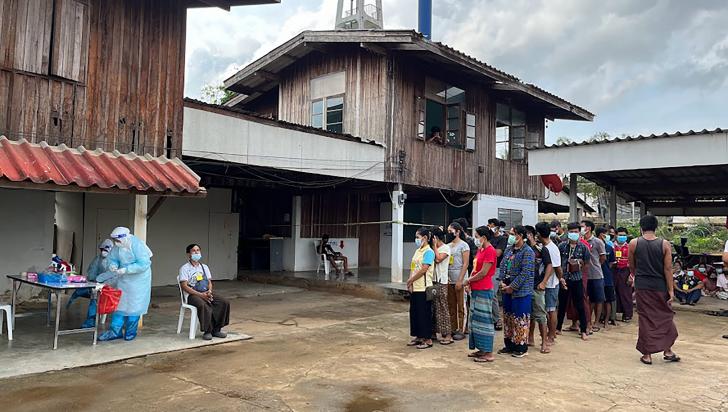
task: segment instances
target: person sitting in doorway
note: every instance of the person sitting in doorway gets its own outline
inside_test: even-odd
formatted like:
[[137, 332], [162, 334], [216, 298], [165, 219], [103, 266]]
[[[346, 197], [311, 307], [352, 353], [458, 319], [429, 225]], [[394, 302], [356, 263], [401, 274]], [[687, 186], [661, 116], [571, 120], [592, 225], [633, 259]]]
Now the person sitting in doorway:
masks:
[[343, 269], [345, 274], [350, 276], [354, 274], [349, 270], [348, 262], [348, 258], [340, 252], [334, 251], [332, 246], [329, 244], [330, 237], [327, 233], [322, 236], [321, 242], [317, 248], [318, 253], [321, 255], [326, 255], [326, 258], [336, 270], [336, 274], [340, 276], [341, 274], [341, 269], [336, 262], [339, 261], [343, 262]]
[[675, 296], [680, 302], [680, 304], [685, 305], [685, 304], [693, 306], [698, 302], [701, 296], [701, 291], [704, 286], [703, 282], [695, 274], [692, 270], [690, 270], [674, 279], [674, 284]]
[[228, 335], [221, 329], [229, 324], [230, 305], [228, 301], [218, 295], [213, 295], [213, 285], [211, 272], [208, 266], [200, 262], [202, 258], [201, 249], [198, 244], [191, 244], [186, 247], [187, 261], [179, 270], [178, 281], [182, 290], [187, 297], [187, 303], [197, 308], [197, 315], [204, 340], [210, 340], [214, 337], [219, 338], [224, 338]]
[[442, 135], [440, 127], [436, 126], [434, 126], [431, 130], [430, 134], [426, 140], [426, 142], [429, 142], [434, 143], [438, 145], [445, 146], [447, 142], [446, 141], [445, 137]]

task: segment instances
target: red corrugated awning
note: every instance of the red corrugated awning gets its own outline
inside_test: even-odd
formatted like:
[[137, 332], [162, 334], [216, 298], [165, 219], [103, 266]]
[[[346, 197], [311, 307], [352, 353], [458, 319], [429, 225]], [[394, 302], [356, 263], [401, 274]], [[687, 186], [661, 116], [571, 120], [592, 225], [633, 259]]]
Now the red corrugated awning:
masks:
[[205, 188], [200, 186], [200, 178], [179, 159], [168, 159], [164, 157], [140, 156], [132, 153], [123, 155], [115, 151], [110, 153], [99, 150], [89, 151], [80, 146], [77, 150], [64, 145], [50, 146], [44, 142], [32, 144], [23, 139], [13, 142], [2, 135], [0, 139], [0, 187], [71, 191], [110, 192], [130, 192], [142, 194], [182, 195], [204, 196], [206, 192]]

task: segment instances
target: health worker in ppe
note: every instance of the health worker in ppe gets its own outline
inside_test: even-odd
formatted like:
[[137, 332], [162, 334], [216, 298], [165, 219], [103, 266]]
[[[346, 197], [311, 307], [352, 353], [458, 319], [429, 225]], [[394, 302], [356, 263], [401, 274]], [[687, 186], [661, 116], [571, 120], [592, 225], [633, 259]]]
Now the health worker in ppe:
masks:
[[[113, 246], [113, 242], [109, 239], [105, 239], [99, 246], [99, 253], [92, 261], [88, 267], [85, 274], [88, 281], [97, 281], [97, 277], [109, 270], [109, 265], [108, 256]], [[97, 308], [97, 301], [92, 296], [90, 287], [89, 289], [77, 289], [70, 298], [67, 307], [69, 307], [77, 298], [87, 298], [91, 300], [87, 311], [87, 317], [81, 327], [84, 328], [90, 328], [95, 326], [95, 319]]]
[[115, 243], [108, 257], [109, 263], [109, 273], [115, 275], [109, 279], [106, 275], [104, 281], [110, 280], [115, 282], [117, 288], [121, 290], [122, 294], [116, 311], [112, 313], [109, 329], [98, 337], [100, 341], [105, 341], [123, 338], [128, 341], [136, 337], [140, 316], [146, 314], [150, 302], [152, 273], [151, 268], [151, 258], [153, 254], [146, 244], [130, 233], [130, 229], [123, 227], [118, 227], [112, 231], [110, 238]]

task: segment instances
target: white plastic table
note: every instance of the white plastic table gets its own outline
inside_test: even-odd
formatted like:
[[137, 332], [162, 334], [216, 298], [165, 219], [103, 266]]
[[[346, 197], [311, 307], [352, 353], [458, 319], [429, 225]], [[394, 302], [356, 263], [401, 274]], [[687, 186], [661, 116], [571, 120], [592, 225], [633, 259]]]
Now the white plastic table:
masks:
[[97, 299], [96, 282], [73, 283], [69, 282], [60, 283], [56, 282], [41, 282], [37, 280], [29, 280], [26, 275], [7, 275], [8, 278], [12, 280], [12, 309], [13, 329], [15, 325], [16, 294], [22, 284], [27, 284], [33, 287], [45, 288], [48, 292], [48, 302], [47, 323], [50, 327], [52, 303], [51, 294], [55, 294], [56, 298], [56, 308], [54, 334], [52, 349], [57, 349], [59, 335], [66, 335], [93, 332], [93, 345], [96, 345], [98, 333], [97, 328], [99, 316], [97, 311], [93, 328], [81, 328], [64, 330], [60, 330], [61, 299], [62, 293], [68, 290], [90, 289], [93, 299]]

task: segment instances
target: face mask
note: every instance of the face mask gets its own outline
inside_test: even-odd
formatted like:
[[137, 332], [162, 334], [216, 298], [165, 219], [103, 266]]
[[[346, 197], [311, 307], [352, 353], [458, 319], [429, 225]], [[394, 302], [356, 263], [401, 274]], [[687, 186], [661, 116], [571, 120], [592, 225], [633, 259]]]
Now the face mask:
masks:
[[499, 230], [499, 228], [497, 227], [493, 227], [495, 228], [491, 228], [491, 231], [496, 234], [498, 234]]
[[716, 272], [717, 274], [721, 274], [723, 273], [723, 269], [721, 268], [716, 268]]
[[196, 262], [200, 260], [201, 260], [202, 256], [200, 253], [196, 253], [191, 255], [191, 259]]
[[101, 252], [101, 256], [105, 258], [106, 257], [108, 256], [109, 252], [105, 250], [102, 250]]
[[620, 243], [625, 243], [627, 240], [627, 236], [625, 235], [621, 235], [617, 236], [617, 241]]
[[415, 241], [416, 246], [419, 248], [422, 246], [422, 239], [420, 238], [416, 238]]
[[698, 269], [700, 271], [698, 272], [704, 273], [706, 272], [706, 268], [702, 267]]
[[479, 238], [475, 238], [474, 241], [474, 245], [475, 243], [476, 247], [480, 247], [482, 244], [481, 240]]
[[609, 235], [605, 235], [605, 241], [606, 243], [610, 243], [611, 241], [611, 236]]
[[581, 229], [580, 233], [581, 233], [582, 236], [585, 236], [587, 232], [586, 233], [586, 229]]
[[515, 235], [509, 235], [508, 240], [508, 245], [513, 245], [516, 243], [516, 239], [517, 240]]
[[579, 239], [579, 233], [569, 232], [567, 236], [570, 241], [578, 241]]
[[453, 233], [449, 232], [448, 232], [445, 239], [446, 243], [450, 243], [454, 241], [456, 236]]
[[689, 271], [688, 270], [687, 275], [690, 277], [694, 276], [694, 272], [693, 271]]

